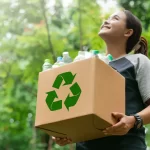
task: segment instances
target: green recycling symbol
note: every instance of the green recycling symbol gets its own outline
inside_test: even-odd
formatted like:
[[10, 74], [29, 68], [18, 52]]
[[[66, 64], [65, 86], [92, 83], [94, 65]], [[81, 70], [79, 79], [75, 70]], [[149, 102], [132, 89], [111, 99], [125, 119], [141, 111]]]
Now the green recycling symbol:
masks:
[[[70, 72], [64, 72], [66, 73], [59, 74], [56, 78], [52, 86], [54, 88], [58, 89], [60, 88], [63, 81], [66, 82], [63, 85], [63, 86], [72, 84], [71, 86], [70, 89], [71, 93], [72, 91], [73, 96], [70, 96], [70, 94], [68, 94], [64, 102], [64, 104], [68, 110], [69, 112], [69, 108], [75, 106], [81, 94], [81, 89], [77, 82], [76, 82], [73, 84], [72, 85], [73, 82], [76, 75], [76, 74], [74, 75]], [[51, 111], [54, 111], [62, 109], [62, 100], [53, 101], [57, 98], [58, 100], [58, 96], [55, 90], [48, 92], [45, 93], [48, 94], [46, 98], [46, 101], [47, 105]]]

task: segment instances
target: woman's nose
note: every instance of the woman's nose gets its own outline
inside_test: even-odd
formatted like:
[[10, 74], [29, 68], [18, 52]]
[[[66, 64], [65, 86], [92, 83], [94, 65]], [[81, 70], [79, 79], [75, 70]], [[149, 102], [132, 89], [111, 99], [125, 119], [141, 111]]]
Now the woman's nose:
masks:
[[110, 19], [108, 19], [104, 21], [104, 24], [110, 24]]
[[106, 19], [108, 20], [105, 20], [101, 26], [101, 28], [105, 25], [111, 24], [110, 23], [110, 19]]

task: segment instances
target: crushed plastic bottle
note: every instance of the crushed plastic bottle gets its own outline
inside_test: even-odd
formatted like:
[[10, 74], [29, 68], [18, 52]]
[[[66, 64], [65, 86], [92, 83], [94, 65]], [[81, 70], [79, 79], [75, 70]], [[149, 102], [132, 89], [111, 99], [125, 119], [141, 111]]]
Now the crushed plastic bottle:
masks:
[[77, 61], [85, 59], [85, 51], [79, 51], [77, 56], [75, 57], [74, 62]]

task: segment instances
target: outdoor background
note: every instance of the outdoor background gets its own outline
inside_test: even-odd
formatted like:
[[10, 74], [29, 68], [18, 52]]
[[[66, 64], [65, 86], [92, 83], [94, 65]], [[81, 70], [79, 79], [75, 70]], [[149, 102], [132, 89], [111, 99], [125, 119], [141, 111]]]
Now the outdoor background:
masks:
[[[57, 56], [61, 55], [63, 51], [68, 51], [73, 59], [77, 55], [78, 51], [86, 48], [91, 49], [97, 49], [104, 53], [105, 49], [105, 43], [97, 36], [102, 23], [109, 15], [120, 7], [122, 7], [132, 11], [142, 22], [143, 28], [143, 34], [149, 41], [149, 49], [150, 47], [150, 0], [122, 0], [118, 1], [110, 0], [0, 0], [0, 150], [74, 150], [74, 145], [68, 145], [64, 147], [60, 147], [53, 142], [49, 136], [34, 128], [36, 102], [37, 88], [38, 74], [42, 69], [43, 62], [46, 58], [50, 58], [51, 63], [55, 62]], [[150, 146], [150, 126], [147, 126], [147, 138], [146, 138], [148, 146]], [[150, 57], [150, 50], [149, 55]]]

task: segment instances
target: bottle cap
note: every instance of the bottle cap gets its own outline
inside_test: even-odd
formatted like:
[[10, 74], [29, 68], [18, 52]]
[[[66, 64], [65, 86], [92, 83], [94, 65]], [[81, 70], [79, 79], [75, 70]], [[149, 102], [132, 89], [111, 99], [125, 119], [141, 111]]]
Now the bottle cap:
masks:
[[113, 56], [110, 54], [108, 54], [107, 57], [109, 61], [112, 61], [113, 60]]
[[58, 58], [57, 56], [57, 61], [61, 61], [62, 59], [62, 57], [60, 55]]
[[68, 55], [70, 53], [66, 52], [63, 52], [63, 55]]
[[99, 54], [99, 50], [94, 50], [93, 53], [95, 55]]

